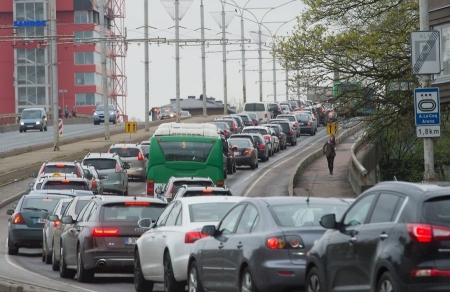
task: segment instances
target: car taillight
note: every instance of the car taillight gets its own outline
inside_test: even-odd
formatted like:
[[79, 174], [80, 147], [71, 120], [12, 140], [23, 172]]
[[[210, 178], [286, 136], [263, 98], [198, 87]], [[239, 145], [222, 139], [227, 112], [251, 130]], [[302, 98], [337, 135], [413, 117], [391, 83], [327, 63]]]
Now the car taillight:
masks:
[[216, 186], [219, 187], [223, 187], [224, 185], [224, 181], [223, 180], [219, 180], [216, 182]]
[[138, 160], [143, 160], [143, 157], [142, 153], [139, 153], [138, 156]]
[[92, 235], [95, 237], [101, 237], [114, 236], [118, 234], [119, 233], [119, 229], [117, 228], [102, 228], [98, 227], [100, 228], [93, 228]]
[[53, 227], [55, 227], [55, 228], [59, 226], [61, 223], [61, 221], [60, 220], [56, 220], [54, 221], [53, 222]]
[[307, 123], [307, 126], [311, 126], [311, 122], [309, 120]]
[[173, 184], [170, 190], [167, 194], [168, 199], [169, 198], [172, 198], [174, 188], [174, 184]]
[[187, 232], [185, 235], [185, 243], [193, 243], [198, 240], [202, 238], [205, 238], [210, 236], [205, 234], [204, 234], [197, 230], [195, 231]]
[[450, 240], [450, 228], [433, 225], [425, 224], [408, 224], [407, 229], [411, 239], [415, 240], [421, 243], [429, 243], [435, 241]]
[[266, 246], [270, 249], [303, 249], [304, 247], [303, 243], [300, 237], [296, 236], [278, 236], [274, 237], [271, 237], [266, 240]]
[[290, 135], [293, 135], [294, 134], [292, 130], [290, 130]]
[[259, 150], [264, 150], [265, 149], [265, 145], [261, 144], [259, 146]]
[[92, 188], [97, 188], [97, 183], [95, 179], [93, 179], [92, 182]]
[[22, 215], [19, 213], [17, 213], [14, 217], [11, 222], [11, 224], [19, 225], [23, 225], [26, 224], [24, 219]]
[[410, 276], [413, 277], [438, 277], [436, 276], [449, 277], [450, 275], [450, 271], [445, 271], [434, 269], [423, 269], [419, 270], [414, 270], [410, 272]]
[[244, 150], [244, 155], [252, 155], [252, 150], [246, 150], [245, 152]]
[[226, 130], [223, 131], [223, 132], [226, 137], [228, 135], [228, 131]]
[[117, 173], [120, 172], [121, 169], [120, 168], [118, 164], [116, 164], [115, 172]]
[[258, 122], [255, 120], [253, 120], [253, 124], [256, 125], [257, 125]]
[[268, 114], [266, 113], [264, 117], [267, 118], [268, 118]]
[[236, 130], [236, 126], [234, 122], [232, 122], [232, 131], [235, 131]]
[[282, 140], [282, 135], [281, 134], [278, 136], [280, 140], [281, 138]]
[[296, 127], [298, 127], [299, 123], [298, 125], [298, 122], [295, 122], [294, 125]]
[[153, 196], [154, 192], [154, 180], [152, 179], [148, 179], [147, 182], [147, 196]]

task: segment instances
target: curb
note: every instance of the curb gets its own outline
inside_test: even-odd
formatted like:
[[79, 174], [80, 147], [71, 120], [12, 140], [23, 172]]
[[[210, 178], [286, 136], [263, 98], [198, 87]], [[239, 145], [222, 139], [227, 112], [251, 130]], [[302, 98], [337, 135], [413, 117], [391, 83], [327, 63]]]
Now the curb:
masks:
[[18, 285], [11, 283], [5, 281], [4, 283], [0, 282], [0, 292], [23, 292], [24, 290], [23, 286], [19, 285]]
[[[22, 191], [16, 194], [13, 194], [13, 195], [0, 202], [0, 208], [2, 208], [10, 204], [15, 201], [20, 199], [23, 195], [27, 193], [27, 191]], [[0, 285], [0, 292], [2, 292], [3, 291]]]
[[[317, 150], [308, 156], [304, 158], [297, 164], [295, 168], [296, 170], [291, 174], [289, 178], [288, 189], [289, 196], [294, 196], [294, 190], [293, 192], [294, 184], [294, 180], [295, 176], [300, 169], [300, 171], [302, 170], [308, 166], [308, 165], [319, 157], [323, 155], [321, 146], [320, 149]], [[354, 134], [360, 130], [364, 126], [363, 122], [359, 122], [358, 124], [348, 129], [344, 132], [336, 137], [336, 144], [338, 144], [344, 139]]]

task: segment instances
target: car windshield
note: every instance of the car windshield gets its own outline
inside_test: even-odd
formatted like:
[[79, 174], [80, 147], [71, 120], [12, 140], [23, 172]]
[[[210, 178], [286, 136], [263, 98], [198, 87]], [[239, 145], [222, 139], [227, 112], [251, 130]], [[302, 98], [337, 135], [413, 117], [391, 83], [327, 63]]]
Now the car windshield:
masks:
[[[103, 105], [99, 105], [98, 107], [97, 105], [96, 111], [104, 111], [104, 107]], [[114, 106], [112, 105], [108, 105], [108, 107], [110, 111], [114, 111]]]
[[252, 147], [252, 144], [250, 140], [246, 139], [229, 139], [229, 143], [233, 146], [231, 147], [244, 148], [248, 148]]
[[186, 161], [205, 162], [207, 159], [214, 145], [214, 141], [212, 142], [197, 142], [185, 141], [181, 142], [175, 141], [162, 141], [158, 143], [161, 149], [164, 154], [166, 162], [181, 161]]
[[262, 135], [267, 135], [268, 133], [268, 131], [264, 129], [245, 129], [241, 132], [244, 133], [258, 133]]
[[302, 203], [300, 204], [288, 204], [272, 205], [270, 208], [273, 217], [279, 226], [286, 227], [316, 226], [320, 226], [319, 222], [321, 217], [324, 215], [332, 213], [335, 214], [337, 219], [341, 217], [345, 212], [349, 206], [344, 205], [330, 204], [311, 204]]
[[175, 195], [182, 185], [187, 185], [190, 187], [202, 187], [207, 186], [212, 187], [215, 185], [211, 182], [205, 181], [176, 181], [175, 183], [174, 181], [172, 193]]
[[21, 209], [24, 210], [43, 211], [48, 212], [54, 210], [55, 207], [61, 198], [65, 198], [67, 197], [57, 198], [41, 198], [26, 197], [23, 201]]
[[203, 222], [216, 221], [220, 221], [223, 217], [229, 210], [234, 204], [230, 202], [215, 202], [213, 203], [207, 203], [193, 204], [189, 205], [189, 213], [191, 222]]
[[117, 164], [115, 159], [100, 158], [96, 159], [92, 158], [93, 159], [86, 159], [83, 161], [83, 165], [91, 165], [98, 170], [113, 169], [115, 169]]
[[121, 157], [127, 158], [128, 157], [138, 157], [139, 153], [140, 153], [139, 149], [135, 148], [122, 147], [119, 147], [115, 148], [110, 148], [109, 152], [112, 153], [116, 153]]
[[170, 112], [175, 112], [174, 108], [170, 107], [161, 107], [160, 111], [163, 112], [167, 113]]
[[37, 110], [24, 110], [23, 112], [22, 110], [21, 118], [24, 119], [40, 119], [41, 117], [41, 111]]
[[167, 204], [162, 204], [146, 202], [139, 201], [134, 204], [135, 202], [132, 201], [130, 202], [112, 203], [103, 205], [103, 206], [100, 218], [101, 218], [101, 222], [131, 222], [137, 225], [137, 221], [144, 218], [151, 218], [152, 220], [156, 220], [164, 210]]

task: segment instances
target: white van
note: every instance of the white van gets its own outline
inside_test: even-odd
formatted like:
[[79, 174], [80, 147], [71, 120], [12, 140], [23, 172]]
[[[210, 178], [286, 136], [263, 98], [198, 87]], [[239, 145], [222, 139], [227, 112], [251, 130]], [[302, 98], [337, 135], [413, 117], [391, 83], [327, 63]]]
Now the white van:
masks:
[[269, 103], [263, 102], [249, 102], [244, 104], [244, 112], [253, 112], [257, 114], [259, 119], [261, 123], [267, 123], [271, 117], [271, 115], [269, 109]]

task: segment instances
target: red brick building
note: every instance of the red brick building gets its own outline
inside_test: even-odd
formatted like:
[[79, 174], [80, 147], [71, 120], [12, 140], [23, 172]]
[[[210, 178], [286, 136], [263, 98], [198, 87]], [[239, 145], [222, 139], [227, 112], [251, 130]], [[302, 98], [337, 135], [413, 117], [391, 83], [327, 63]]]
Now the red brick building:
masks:
[[[1, 0], [0, 5], [0, 97], [0, 114], [20, 113], [26, 107], [45, 107], [47, 111], [51, 111], [51, 55], [48, 38], [50, 27], [48, 5], [48, 0]], [[58, 48], [57, 52], [58, 64], [58, 101], [61, 108], [68, 106], [71, 110], [76, 104], [78, 113], [91, 114], [97, 104], [103, 104], [102, 79], [100, 45], [97, 39], [100, 37], [99, 14], [96, 7], [91, 0], [56, 0]], [[125, 56], [122, 44], [107, 41], [107, 54], [108, 82], [110, 103], [115, 104], [123, 112], [125, 100], [118, 97], [126, 97]], [[124, 16], [122, 12], [124, 8], [124, 0], [114, 1], [105, 1], [105, 24], [107, 36], [119, 35], [123, 26]], [[41, 25], [45, 20], [45, 26]]]

